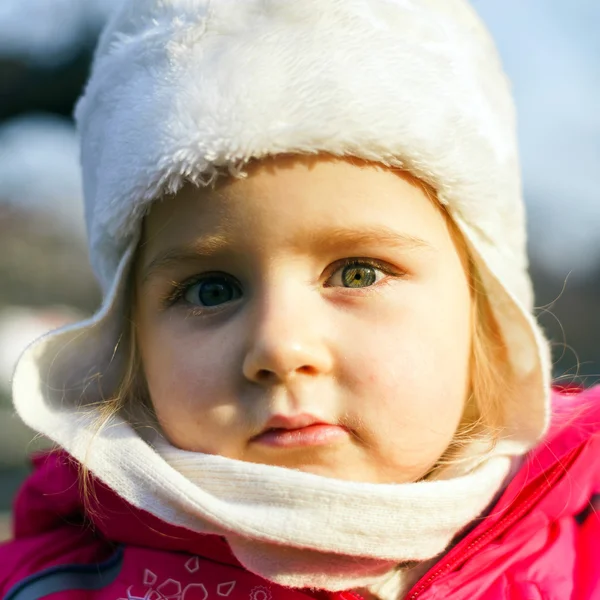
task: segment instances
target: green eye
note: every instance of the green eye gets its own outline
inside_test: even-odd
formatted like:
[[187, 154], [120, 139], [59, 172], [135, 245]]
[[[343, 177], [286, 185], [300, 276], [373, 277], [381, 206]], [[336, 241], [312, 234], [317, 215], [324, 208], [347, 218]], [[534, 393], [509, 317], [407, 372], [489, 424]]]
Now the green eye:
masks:
[[351, 264], [343, 268], [341, 276], [342, 282], [344, 287], [353, 288], [369, 287], [376, 283], [377, 279], [377, 273], [375, 268], [367, 265]]
[[209, 276], [191, 285], [186, 291], [184, 295], [184, 299], [191, 304], [206, 307], [214, 307], [238, 299], [241, 295], [241, 291], [238, 285], [225, 277], [217, 276]]

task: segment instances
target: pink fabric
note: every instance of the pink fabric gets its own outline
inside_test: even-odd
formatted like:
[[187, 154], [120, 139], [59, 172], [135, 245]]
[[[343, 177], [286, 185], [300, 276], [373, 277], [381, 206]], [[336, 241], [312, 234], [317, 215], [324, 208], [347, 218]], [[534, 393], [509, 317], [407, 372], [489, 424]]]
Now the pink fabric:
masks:
[[[600, 386], [578, 395], [555, 393], [553, 427], [546, 440], [529, 456], [488, 517], [482, 520], [408, 593], [407, 600], [600, 600], [600, 516], [591, 505], [594, 501], [600, 509]], [[48, 595], [49, 600], [134, 600], [200, 600], [224, 598], [235, 600], [306, 600], [310, 597], [322, 600], [349, 600], [357, 597], [354, 593], [329, 594], [288, 589], [272, 584], [243, 569], [229, 551], [226, 541], [214, 536], [203, 536], [169, 525], [127, 504], [101, 484], [94, 482], [87, 513], [81, 500], [77, 466], [65, 453], [58, 452], [35, 459], [36, 470], [23, 487], [15, 504], [15, 540], [0, 547], [0, 597], [5, 598], [12, 588], [27, 577], [58, 565], [93, 565], [103, 563], [121, 549], [122, 559], [116, 579], [98, 591], [71, 590]]]

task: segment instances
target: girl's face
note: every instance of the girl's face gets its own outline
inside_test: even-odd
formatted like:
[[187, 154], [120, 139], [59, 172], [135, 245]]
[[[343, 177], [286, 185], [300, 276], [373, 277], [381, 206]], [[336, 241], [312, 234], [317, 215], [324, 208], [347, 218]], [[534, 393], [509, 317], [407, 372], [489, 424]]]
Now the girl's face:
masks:
[[458, 427], [469, 390], [469, 368], [471, 349], [471, 296], [468, 276], [444, 216], [419, 186], [395, 171], [356, 161], [326, 158], [277, 157], [252, 166], [246, 179], [232, 180], [214, 190], [188, 187], [173, 198], [156, 204], [147, 218], [136, 273], [136, 310], [137, 338], [150, 397], [164, 434], [177, 448], [295, 469], [335, 478], [375, 483], [410, 482], [423, 477], [448, 447]]

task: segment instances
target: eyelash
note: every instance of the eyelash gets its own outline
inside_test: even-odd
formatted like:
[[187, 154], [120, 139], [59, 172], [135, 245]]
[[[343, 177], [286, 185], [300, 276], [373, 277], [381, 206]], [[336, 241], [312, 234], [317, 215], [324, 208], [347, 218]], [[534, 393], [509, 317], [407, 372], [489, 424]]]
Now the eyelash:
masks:
[[[196, 275], [181, 282], [172, 281], [170, 290], [161, 300], [161, 304], [165, 309], [173, 306], [182, 300], [185, 294], [190, 287], [211, 276], [217, 275], [232, 280], [236, 285], [240, 285], [236, 279], [221, 272], [205, 272], [200, 275]], [[348, 258], [334, 263], [328, 270], [327, 280], [331, 279], [331, 277], [341, 269], [352, 266], [367, 266], [378, 270], [389, 276], [397, 278], [403, 278], [408, 274], [404, 271], [396, 270], [383, 262], [368, 258]], [[364, 291], [387, 284], [385, 279], [370, 286], [355, 289]], [[207, 310], [212, 311], [216, 310], [208, 307], [192, 307], [192, 311], [205, 313]], [[335, 286], [325, 286], [328, 287], [337, 287]]]

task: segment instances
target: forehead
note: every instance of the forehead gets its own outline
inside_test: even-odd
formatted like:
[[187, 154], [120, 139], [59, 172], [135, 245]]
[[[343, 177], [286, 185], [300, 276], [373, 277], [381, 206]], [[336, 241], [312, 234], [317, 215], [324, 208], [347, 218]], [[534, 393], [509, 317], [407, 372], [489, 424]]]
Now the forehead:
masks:
[[261, 235], [280, 236], [283, 242], [294, 235], [310, 235], [319, 229], [334, 225], [355, 230], [361, 227], [369, 229], [383, 225], [400, 230], [409, 235], [441, 235], [446, 228], [440, 209], [421, 184], [400, 171], [353, 159], [340, 159], [324, 157], [279, 156], [250, 165], [245, 178], [230, 178], [213, 188], [198, 188], [190, 184], [175, 195], [156, 203], [145, 220], [145, 241], [155, 243], [165, 238], [192, 239], [203, 235], [224, 236], [247, 242]]

